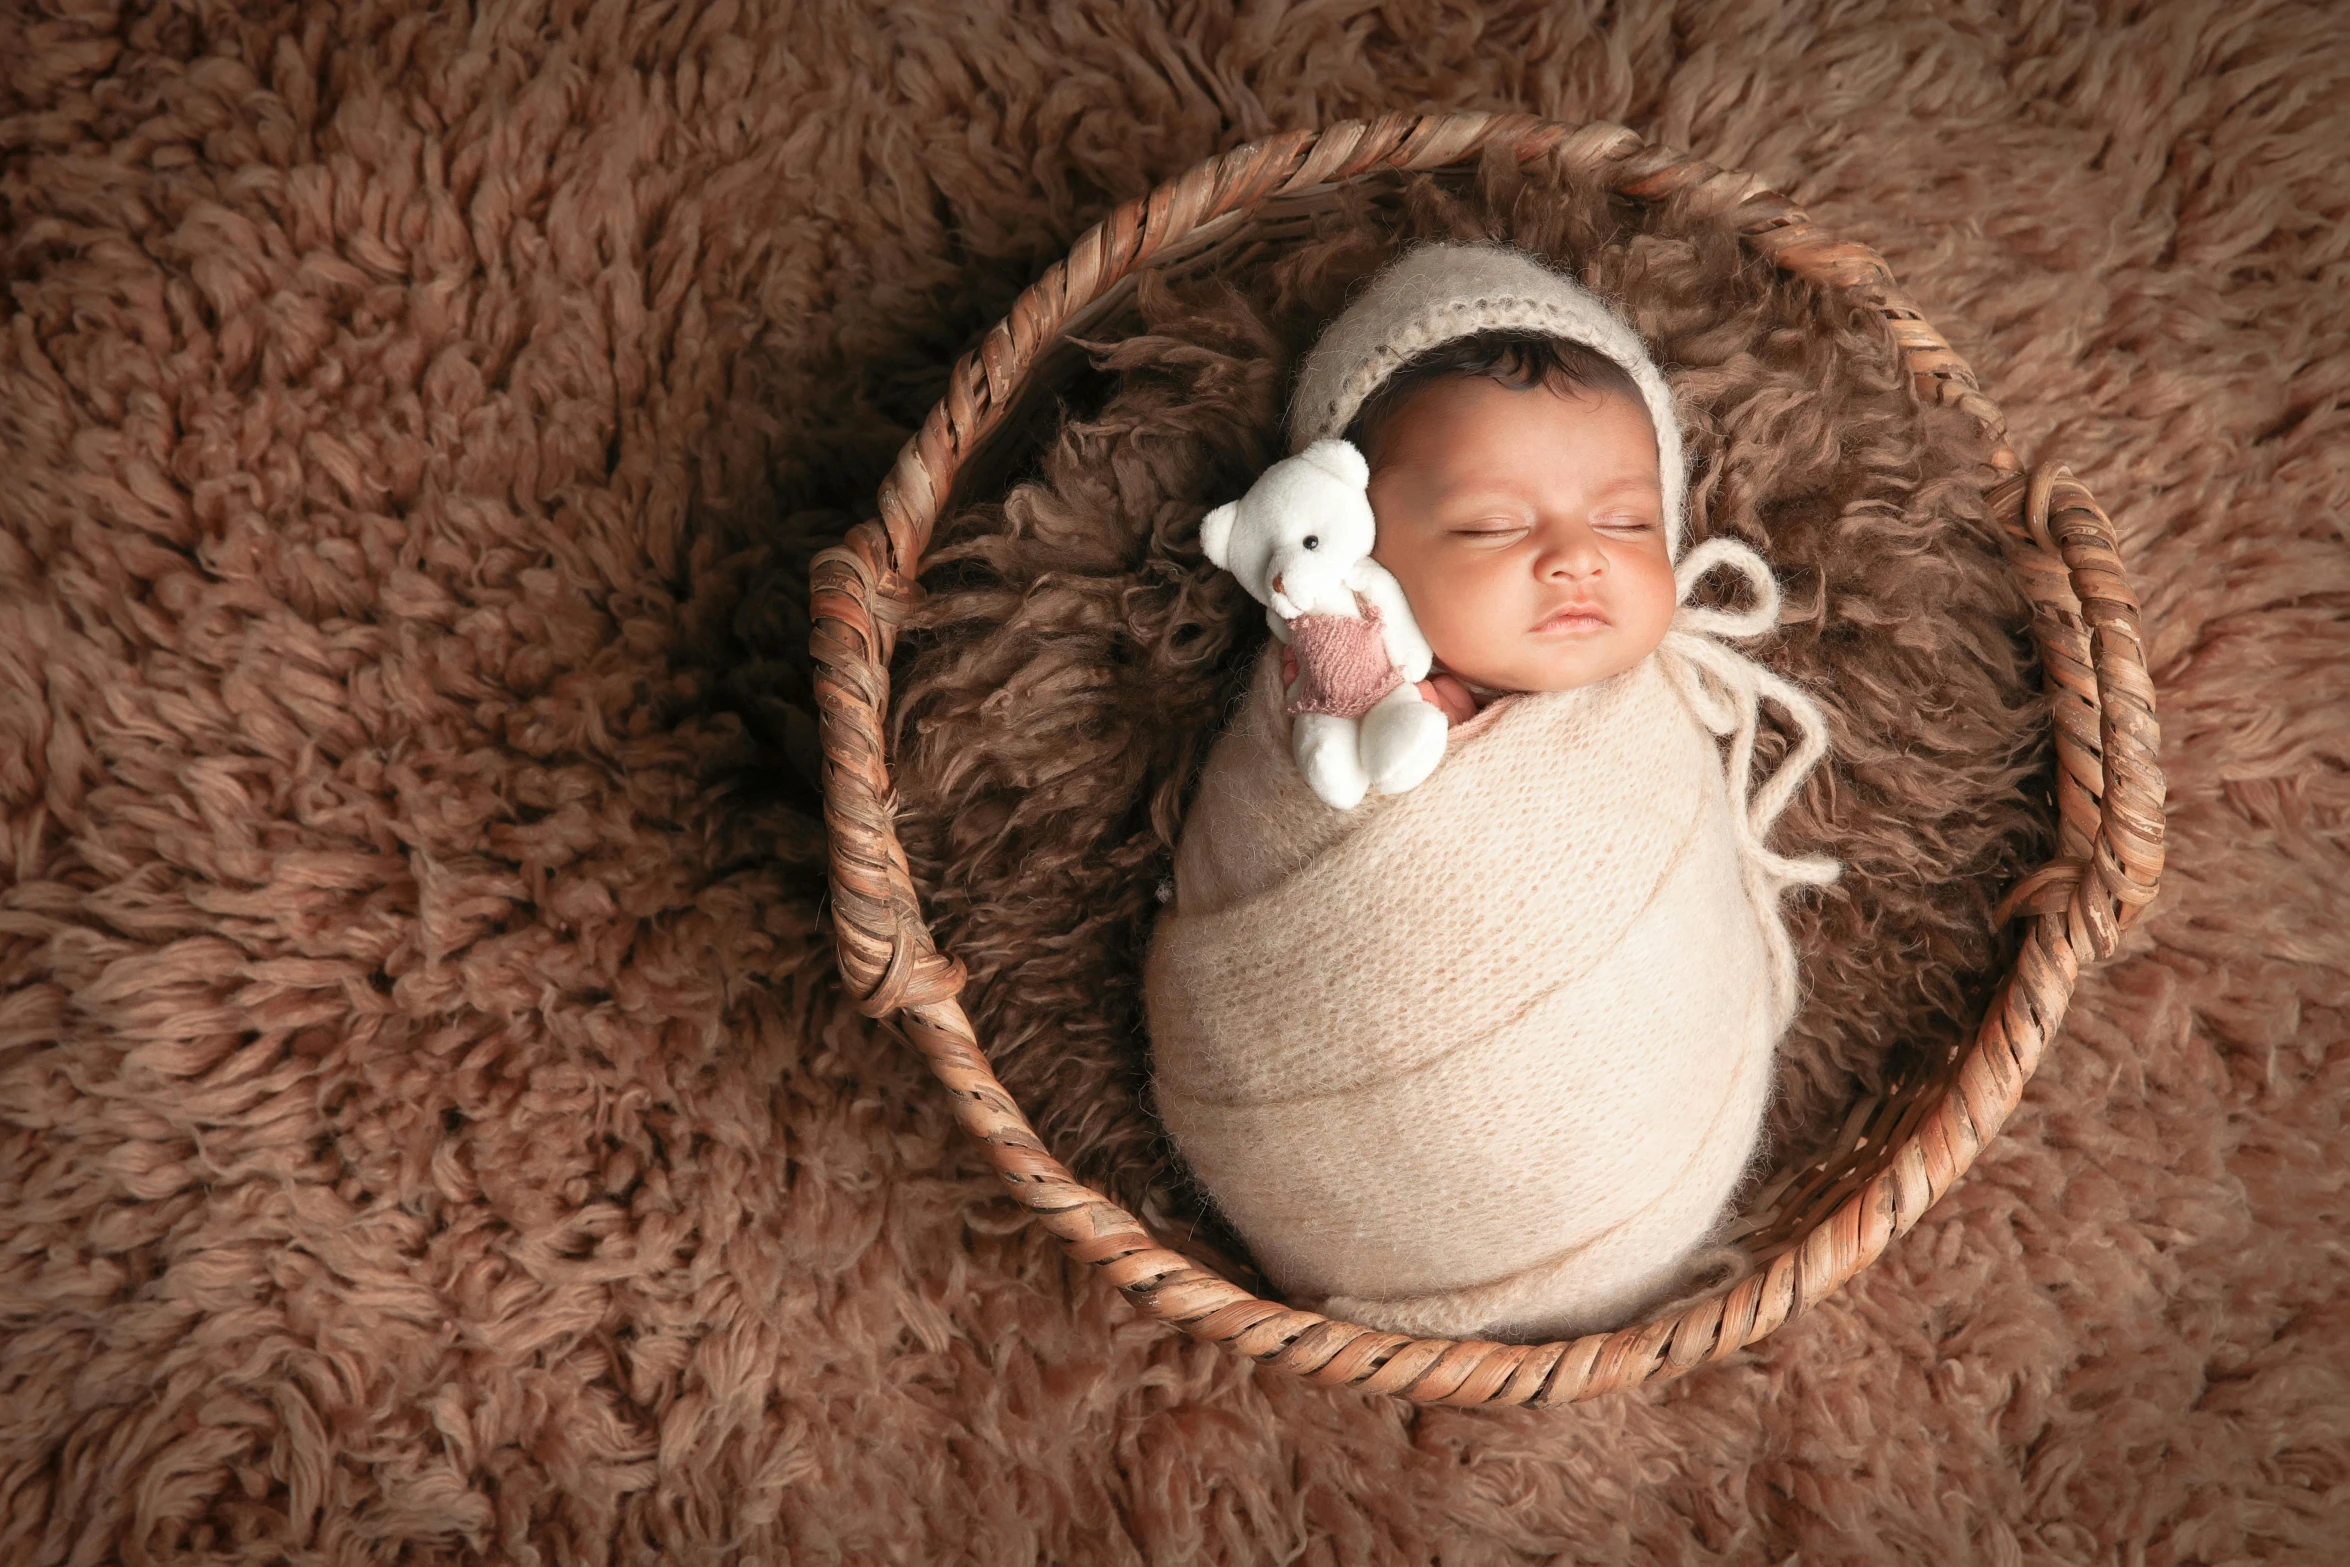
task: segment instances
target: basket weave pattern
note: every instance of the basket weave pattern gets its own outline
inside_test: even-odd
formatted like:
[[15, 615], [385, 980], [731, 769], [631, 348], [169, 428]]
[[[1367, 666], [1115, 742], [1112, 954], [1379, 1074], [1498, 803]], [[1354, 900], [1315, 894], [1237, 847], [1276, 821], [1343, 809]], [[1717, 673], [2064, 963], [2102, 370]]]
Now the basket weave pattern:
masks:
[[[1454, 1405], [1563, 1403], [1685, 1370], [1756, 1341], [1866, 1267], [1964, 1172], [2009, 1115], [2063, 1016], [2081, 966], [2107, 957], [2155, 894], [2163, 859], [2159, 738], [2137, 613], [2109, 517], [2063, 467], [2024, 470], [1969, 366], [1921, 316], [1871, 249], [1821, 234], [1803, 213], [1753, 176], [1720, 169], [1608, 123], [1574, 127], [1525, 116], [1391, 116], [1242, 146], [1115, 210], [1030, 288], [952, 375], [948, 392], [901, 454], [879, 493], [879, 514], [813, 563], [812, 601], [833, 910], [842, 975], [867, 1015], [900, 1020], [1011, 1190], [1078, 1258], [1101, 1272], [1145, 1313], [1309, 1379]], [[2000, 913], [2028, 916], [2025, 938], [1970, 1041], [1927, 1071], [1856, 1104], [1826, 1155], [1783, 1176], [1752, 1205], [1739, 1243], [1768, 1265], [1712, 1298], [1616, 1332], [1539, 1345], [1408, 1338], [1264, 1300], [1159, 1244], [1129, 1211], [1080, 1182], [1048, 1152], [990, 1067], [961, 1004], [963, 966], [934, 947], [897, 834], [885, 743], [891, 655], [932, 530], [967, 459], [1010, 412], [1037, 361], [1120, 299], [1140, 271], [1214, 255], [1216, 247], [1280, 227], [1282, 209], [1356, 177], [1473, 165], [1498, 144], [1524, 164], [1555, 159], [1638, 201], [1679, 196], [1786, 271], [1857, 300], [1885, 321], [1919, 399], [1963, 408], [1991, 439], [1989, 510], [2032, 613], [2055, 726], [2057, 855], [2010, 890]]]

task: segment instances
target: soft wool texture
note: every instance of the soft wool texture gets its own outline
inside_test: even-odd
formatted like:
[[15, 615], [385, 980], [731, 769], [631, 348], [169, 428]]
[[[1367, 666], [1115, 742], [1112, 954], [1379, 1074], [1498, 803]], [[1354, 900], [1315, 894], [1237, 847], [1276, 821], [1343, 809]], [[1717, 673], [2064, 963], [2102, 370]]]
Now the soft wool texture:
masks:
[[1359, 615], [1313, 614], [1292, 621], [1290, 649], [1298, 664], [1294, 696], [1283, 705], [1290, 716], [1319, 714], [1357, 720], [1404, 681], [1405, 673], [1393, 660], [1386, 642], [1383, 616], [1376, 604], [1362, 601]]
[[1602, 298], [1525, 254], [1501, 246], [1424, 243], [1409, 250], [1368, 283], [1316, 342], [1299, 367], [1288, 420], [1292, 451], [1343, 433], [1368, 397], [1410, 359], [1446, 343], [1488, 331], [1517, 330], [1561, 338], [1593, 348], [1626, 368], [1638, 388], [1656, 436], [1668, 551], [1677, 557], [1684, 539], [1686, 509], [1683, 440], [1670, 388], [1639, 337]]
[[1764, 924], [1778, 911], [1750, 900], [1720, 761], [1709, 732], [1654, 655], [1623, 675], [1579, 690], [1504, 698], [1456, 737], [1437, 773], [1408, 795], [1368, 802], [1331, 831], [1289, 759], [1277, 649], [1268, 649], [1242, 717], [1211, 755], [1175, 863], [1176, 901], [1155, 932], [1145, 981], [1157, 1106], [1190, 1166], [1287, 1297], [1378, 1328], [1454, 1337], [1546, 1337], [1610, 1327], [1685, 1284], [1685, 1260], [1716, 1228], [1755, 1142], [1775, 1045], [1793, 1004], [1774, 984]]
[[[2350, 1522], [2350, 1317], [2342, 1255], [2350, 1048], [2350, 326], [2338, 277], [2350, 228], [2350, 19], [2331, 3], [1426, 3], [982, 6], [112, 5], [20, 5], [0, 68], [0, 1560], [366, 1563], [1859, 1564], [2335, 1562]], [[822, 921], [822, 828], [808, 769], [806, 559], [862, 508], [959, 354], [1110, 205], [1251, 136], [1421, 105], [1613, 118], [1783, 185], [1830, 230], [1874, 244], [2011, 415], [2025, 456], [2070, 461], [2113, 508], [2146, 612], [2170, 787], [2165, 892], [2118, 960], [2088, 976], [2024, 1101], [1978, 1166], [1867, 1274], [1753, 1349], [1682, 1381], [1560, 1412], [1424, 1409], [1301, 1385], [1141, 1322], [1003, 1192], [906, 1044], [842, 1002]], [[1287, 387], [1273, 372], [1384, 258], [1341, 227], [1292, 276], [1170, 290], [1070, 388], [1067, 422], [1022, 447], [1031, 487], [958, 516], [895, 688], [905, 832], [991, 1052], [1061, 1154], [1161, 1216], [1179, 1207], [1140, 1095], [1139, 949], [1192, 779], [1254, 659], [1262, 616], [1197, 556], [1195, 521], [1265, 466]], [[1807, 981], [1772, 1119], [1791, 1140], [1889, 1052], [1946, 1039], [1981, 996], [1990, 902], [2036, 855], [2039, 706], [1993, 546], [1977, 531], [1964, 423], [1916, 411], [1865, 326], [1690, 231], [1581, 192], [1518, 205], [1505, 181], [1458, 209], [1389, 191], [1380, 221], [1576, 255], [1631, 222], [1644, 277], [1598, 279], [1694, 387], [1692, 531], [1765, 543], [1790, 599], [1772, 661], [1823, 692], [1837, 744], [1784, 830], [1846, 854], [1846, 877], [1795, 906]]]

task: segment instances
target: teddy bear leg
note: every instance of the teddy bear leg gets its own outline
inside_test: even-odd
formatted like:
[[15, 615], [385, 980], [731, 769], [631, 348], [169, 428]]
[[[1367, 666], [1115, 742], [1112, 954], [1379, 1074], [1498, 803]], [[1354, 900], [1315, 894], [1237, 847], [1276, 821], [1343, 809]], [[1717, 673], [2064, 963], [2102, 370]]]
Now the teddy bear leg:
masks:
[[1423, 782], [1441, 761], [1448, 738], [1449, 721], [1442, 710], [1421, 698], [1413, 684], [1403, 684], [1373, 707], [1361, 720], [1361, 757], [1370, 790], [1383, 794], [1400, 794]]
[[1361, 762], [1358, 721], [1327, 714], [1299, 714], [1293, 721], [1292, 751], [1309, 786], [1324, 803], [1343, 811], [1360, 803], [1370, 784]]

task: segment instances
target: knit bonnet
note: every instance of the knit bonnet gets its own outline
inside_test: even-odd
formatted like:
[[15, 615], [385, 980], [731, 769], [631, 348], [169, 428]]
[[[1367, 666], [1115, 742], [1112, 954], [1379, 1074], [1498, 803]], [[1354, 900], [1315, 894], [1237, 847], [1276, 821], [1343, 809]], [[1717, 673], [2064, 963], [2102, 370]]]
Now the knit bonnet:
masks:
[[1496, 330], [1532, 332], [1581, 344], [1621, 365], [1640, 392], [1656, 438], [1668, 555], [1678, 562], [1685, 532], [1686, 490], [1682, 434], [1668, 385], [1638, 334], [1601, 297], [1524, 252], [1497, 244], [1431, 243], [1417, 245], [1381, 271], [1327, 327], [1302, 363], [1290, 413], [1290, 447], [1299, 453], [1315, 440], [1342, 435], [1368, 397], [1394, 373], [1420, 354], [1454, 340]]

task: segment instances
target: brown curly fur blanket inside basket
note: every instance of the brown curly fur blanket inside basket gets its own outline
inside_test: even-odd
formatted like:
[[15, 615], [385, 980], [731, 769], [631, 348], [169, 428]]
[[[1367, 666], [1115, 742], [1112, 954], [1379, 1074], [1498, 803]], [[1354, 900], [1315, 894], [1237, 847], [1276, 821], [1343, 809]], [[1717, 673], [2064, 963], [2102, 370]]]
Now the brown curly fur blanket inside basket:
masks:
[[1853, 1098], [1972, 1020], [1994, 955], [1988, 910], [2004, 887], [2043, 853], [2045, 716], [2019, 635], [2024, 615], [1983, 519], [1984, 441], [1970, 418], [1916, 405], [1879, 326], [1749, 256], [1719, 227], [1495, 158], [1467, 182], [1418, 177], [1346, 193], [1301, 243], [1258, 247], [1238, 263], [1145, 282], [1128, 317], [1093, 329], [1091, 367], [1053, 427], [1025, 436], [1035, 472], [1005, 497], [945, 518], [899, 658], [895, 727], [901, 829], [943, 946], [973, 967], [967, 1004], [1003, 1078], [1072, 1167], [1228, 1256], [1236, 1244], [1153, 1134], [1136, 975], [1190, 787], [1264, 640], [1262, 612], [1197, 549], [1197, 517], [1276, 455], [1290, 365], [1351, 286], [1401, 242], [1494, 236], [1564, 263], [1622, 305], [1668, 369], [1689, 432], [1692, 540], [1726, 532], [1763, 548], [1787, 589], [1789, 624], [1761, 655], [1820, 695], [1834, 722], [1834, 758], [1779, 829], [1787, 853], [1824, 849], [1850, 866], [1839, 887], [1793, 904], [1809, 997], [1785, 1047], [1769, 1143], [1791, 1156], [1828, 1134]]
[[[366, 1563], [1777, 1564], [2331, 1563], [2350, 1558], [2350, 1312], [2342, 1250], [2350, 1063], [2350, 614], [2349, 13], [2333, 2], [1530, 0], [724, 6], [31, 0], [0, 26], [0, 1438], [0, 1560]], [[962, 352], [1109, 207], [1249, 138], [1424, 105], [1610, 120], [1765, 178], [1888, 262], [2009, 413], [2024, 458], [2072, 462], [2115, 516], [2145, 611], [2171, 784], [2164, 896], [2115, 961], [2092, 972], [2000, 1137], [1922, 1223], [1821, 1306], [1699, 1375], [1558, 1410], [1454, 1411], [1301, 1384], [1137, 1317], [1007, 1196], [914, 1053], [843, 1000], [823, 919], [824, 839], [809, 758], [808, 559], [853, 521]], [[1190, 520], [1255, 472], [1289, 355], [1364, 257], [1336, 249], [1310, 274], [1154, 296], [1148, 335], [1072, 385], [1073, 413], [994, 552], [942, 570], [903, 774], [949, 939], [981, 969], [984, 1034], [1056, 1145], [1130, 1197], [1169, 1178], [1143, 1112], [1130, 975], [1183, 783], [1246, 656], [1231, 604], [1192, 554]], [[1688, 299], [1665, 266], [1649, 307], [1714, 442], [1708, 525], [1767, 537], [1801, 611], [1773, 656], [1832, 679], [1845, 756], [1789, 826], [1854, 856], [1850, 900], [1818, 902], [1786, 1139], [1905, 1042], [1946, 1038], [1988, 961], [1982, 913], [2024, 821], [2000, 790], [2027, 681], [1955, 461], [1801, 295], [1754, 274]], [[1863, 423], [1788, 441], [1824, 393]]]

